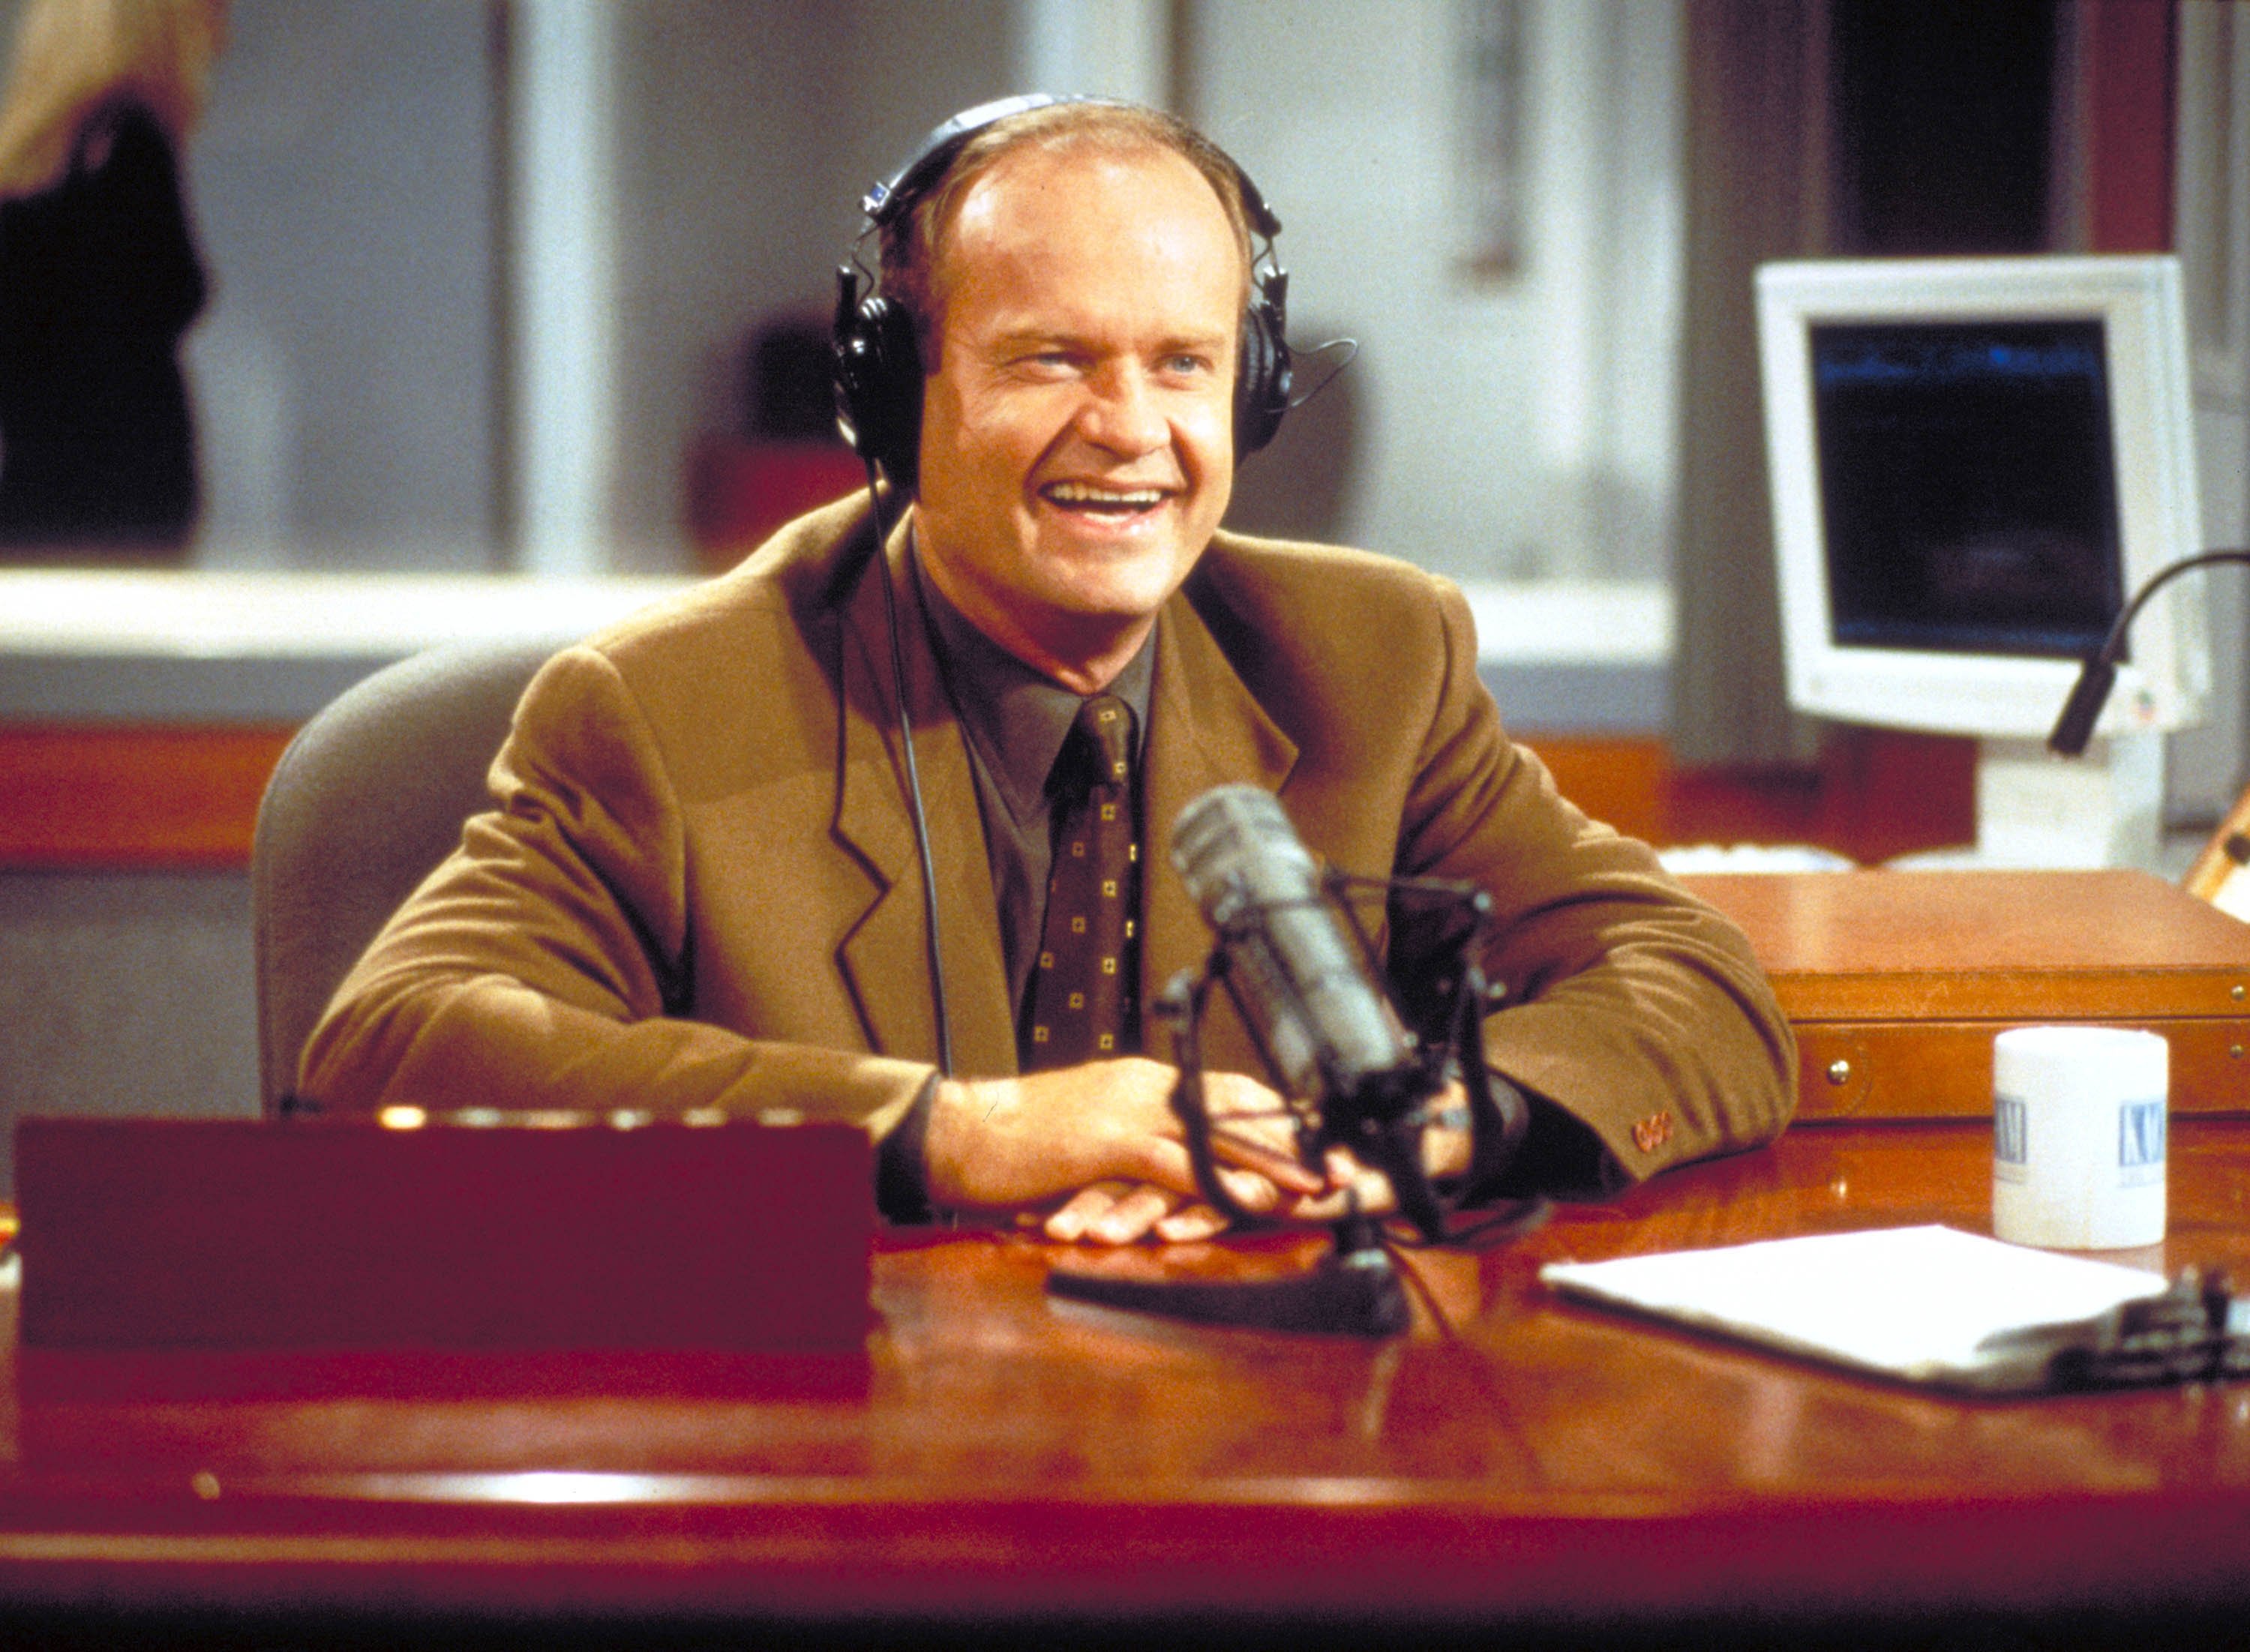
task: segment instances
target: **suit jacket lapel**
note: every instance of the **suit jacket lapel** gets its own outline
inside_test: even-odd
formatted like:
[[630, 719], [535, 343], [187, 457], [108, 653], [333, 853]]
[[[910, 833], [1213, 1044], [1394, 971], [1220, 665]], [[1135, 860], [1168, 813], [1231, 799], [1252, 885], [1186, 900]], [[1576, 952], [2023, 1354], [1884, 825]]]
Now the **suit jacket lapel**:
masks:
[[876, 1051], [935, 1062], [938, 1055], [920, 871], [899, 744], [888, 622], [879, 568], [888, 575], [894, 591], [915, 755], [935, 869], [947, 1007], [956, 1070], [967, 1077], [1013, 1073], [1015, 1044], [990, 871], [965, 743], [936, 667], [906, 558], [904, 526], [843, 599], [840, 753], [835, 833], [869, 867], [876, 885], [871, 901], [841, 940], [838, 960]]
[[[1170, 1059], [1170, 1043], [1151, 1013], [1158, 994], [1177, 972], [1203, 966], [1214, 941], [1211, 929], [1170, 862], [1171, 829], [1186, 805], [1215, 785], [1244, 781], [1278, 793], [1294, 765], [1299, 749], [1253, 697], [1187, 598], [1176, 595], [1164, 609], [1158, 631], [1156, 671], [1146, 753], [1144, 877], [1148, 930], [1142, 950], [1144, 1047], [1153, 1057]], [[1254, 1073], [1263, 1072], [1256, 1050], [1222, 995], [1215, 995], [1203, 1035], [1205, 1065]]]

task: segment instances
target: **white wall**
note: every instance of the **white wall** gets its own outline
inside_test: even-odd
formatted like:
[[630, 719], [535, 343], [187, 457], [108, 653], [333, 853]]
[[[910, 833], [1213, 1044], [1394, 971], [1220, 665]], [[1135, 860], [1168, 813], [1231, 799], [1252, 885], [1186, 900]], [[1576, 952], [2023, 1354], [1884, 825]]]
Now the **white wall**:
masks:
[[790, 311], [825, 317], [832, 305], [833, 273], [859, 228], [859, 197], [933, 126], [961, 107], [1012, 91], [1019, 37], [1013, 0], [955, 0], [939, 13], [912, 0], [864, 0], [849, 7], [804, 0], [638, 0], [617, 12], [617, 363], [611, 566], [652, 572], [687, 565], [683, 458], [697, 433], [735, 428], [743, 350], [759, 323]]
[[1172, 17], [1169, 0], [1017, 0], [1016, 90], [1065, 95], [1097, 93], [1159, 106], [1165, 104], [1172, 74]]
[[679, 567], [685, 558], [683, 463], [695, 434], [734, 427], [740, 346], [763, 311], [804, 303], [817, 292], [820, 215], [807, 187], [806, 148], [832, 114], [828, 79], [838, 65], [823, 8], [793, 0], [756, 0], [751, 3], [633, 4], [618, 14], [617, 196], [611, 207], [618, 261], [615, 324], [619, 354], [612, 508], [613, 566]]
[[512, 399], [508, 436], [515, 561], [537, 574], [590, 575], [607, 565], [617, 448], [618, 334], [617, 11], [601, 0], [525, 0], [510, 10], [503, 95], [507, 113], [506, 281]]
[[187, 352], [199, 423], [207, 505], [200, 558], [210, 566], [485, 567], [500, 513], [494, 468], [500, 342], [494, 305], [494, 111], [487, 10], [454, 0], [236, 0], [230, 47], [217, 68], [206, 122], [190, 150], [187, 181], [212, 284], [212, 302]]
[[[542, 545], [538, 560], [569, 569], [664, 570], [687, 567], [683, 462], [695, 433], [733, 426], [744, 343], [759, 322], [786, 309], [826, 313], [832, 272], [858, 227], [857, 198], [934, 123], [962, 107], [1018, 88], [1029, 38], [1022, 0], [950, 0], [941, 12], [917, 0], [238, 0], [207, 121], [189, 154], [190, 182], [215, 298], [186, 350], [200, 420], [207, 507], [199, 561], [211, 567], [484, 568], [507, 561], [515, 538], [591, 533], [591, 545]], [[576, 178], [599, 200], [566, 199], [511, 225], [532, 180], [509, 144], [506, 34], [518, 53], [561, 11], [582, 54], [549, 79], [528, 141], [583, 149]], [[1046, 50], [1093, 52], [1163, 12], [1152, 0], [1105, 0], [1094, 33], [1046, 31]], [[527, 232], [531, 258], [563, 272], [543, 309], [507, 278], [507, 237]], [[0, 0], [0, 26], [12, 26], [16, 0]]]
[[1525, 575], [1660, 578], [1666, 575], [1679, 277], [1677, 16], [1667, 0], [1527, 0], [1531, 71], [1525, 162], [1531, 185], [1524, 274], [1507, 286], [1486, 284], [1463, 272], [1455, 197], [1457, 27], [1455, 8], [1423, 0], [1378, 0], [1321, 10], [1316, 28], [1294, 0], [1206, 0], [1195, 11], [1197, 116], [1254, 176], [1287, 224], [1280, 251], [1292, 273], [1292, 334], [1303, 344], [1336, 331], [1357, 336], [1362, 350], [1352, 368], [1361, 434], [1343, 532], [1351, 540], [1465, 578]]

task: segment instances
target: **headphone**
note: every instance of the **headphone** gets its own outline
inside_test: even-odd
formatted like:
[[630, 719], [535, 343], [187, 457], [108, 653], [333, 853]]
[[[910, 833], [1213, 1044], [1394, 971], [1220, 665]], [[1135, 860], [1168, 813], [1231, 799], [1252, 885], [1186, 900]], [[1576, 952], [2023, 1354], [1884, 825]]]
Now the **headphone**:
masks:
[[[879, 466], [895, 489], [910, 492], [915, 487], [924, 376], [912, 318], [897, 300], [874, 293], [875, 280], [855, 258], [838, 269], [838, 301], [832, 327], [833, 384], [840, 431], [869, 466]], [[1270, 443], [1291, 404], [1294, 356], [1286, 337], [1287, 274], [1273, 259], [1272, 242], [1282, 226], [1247, 174], [1230, 160], [1250, 225], [1265, 244], [1253, 259], [1252, 289], [1242, 327], [1234, 395], [1234, 450], [1237, 464]], [[860, 203], [866, 220], [859, 240], [884, 230], [905, 215], [943, 177], [965, 144], [980, 130], [1019, 114], [1062, 103], [1131, 107], [1114, 99], [1034, 94], [1002, 99], [968, 109], [935, 128], [888, 180], [873, 185]]]

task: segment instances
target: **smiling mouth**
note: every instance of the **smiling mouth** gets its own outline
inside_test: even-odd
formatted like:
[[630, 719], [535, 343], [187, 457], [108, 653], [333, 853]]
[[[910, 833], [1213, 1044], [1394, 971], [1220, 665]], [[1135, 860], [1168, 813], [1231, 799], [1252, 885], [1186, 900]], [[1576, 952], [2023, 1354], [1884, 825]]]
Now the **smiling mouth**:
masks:
[[1099, 516], [1122, 517], [1155, 509], [1166, 501], [1167, 491], [1157, 487], [1110, 488], [1080, 483], [1056, 482], [1039, 490], [1040, 497], [1049, 503], [1071, 512]]

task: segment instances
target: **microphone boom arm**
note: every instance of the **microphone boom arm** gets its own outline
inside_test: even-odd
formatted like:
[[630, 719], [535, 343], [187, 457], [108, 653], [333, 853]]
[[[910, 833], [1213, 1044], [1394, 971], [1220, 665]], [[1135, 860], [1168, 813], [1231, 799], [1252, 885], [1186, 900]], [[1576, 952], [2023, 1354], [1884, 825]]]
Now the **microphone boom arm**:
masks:
[[2146, 602], [2174, 577], [2194, 569], [2226, 562], [2250, 563], [2250, 549], [2233, 547], [2205, 552], [2180, 559], [2158, 570], [2123, 606], [2097, 650], [2083, 658], [2080, 674], [2047, 740], [2048, 748], [2059, 755], [2074, 758], [2083, 754], [2115, 678], [2117, 662], [2122, 654], [2129, 626]]

